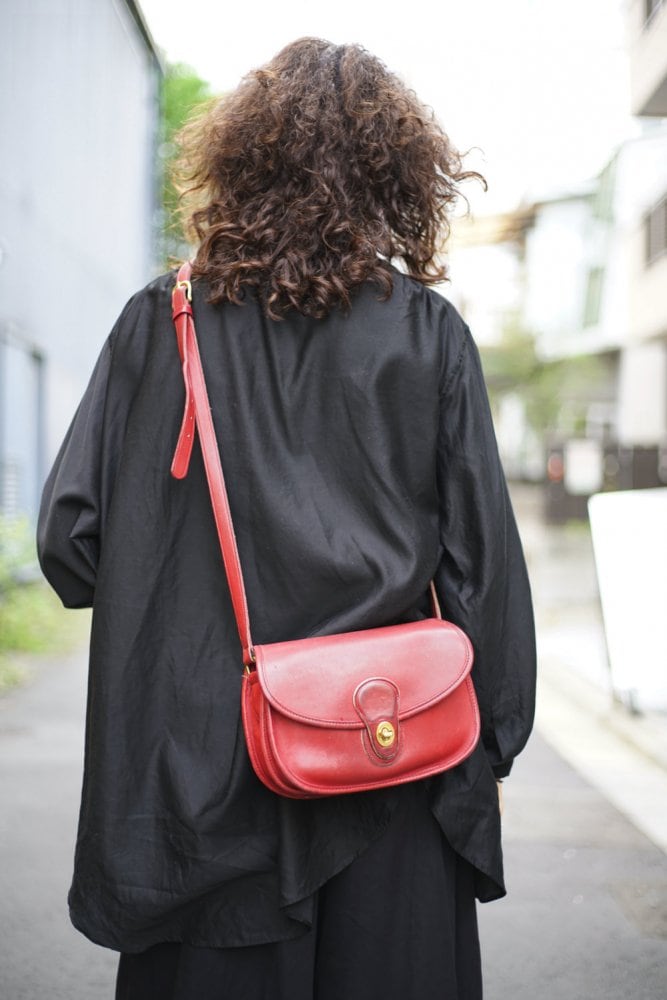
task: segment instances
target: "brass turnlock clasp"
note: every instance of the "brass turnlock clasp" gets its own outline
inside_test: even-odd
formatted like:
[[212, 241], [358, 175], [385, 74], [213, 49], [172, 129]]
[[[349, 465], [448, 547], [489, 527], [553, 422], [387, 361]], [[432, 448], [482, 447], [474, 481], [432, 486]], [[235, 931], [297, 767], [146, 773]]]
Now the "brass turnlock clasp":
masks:
[[380, 766], [391, 764], [396, 758], [401, 746], [399, 708], [400, 693], [396, 684], [390, 679], [381, 677], [369, 677], [362, 681], [354, 691], [353, 700], [354, 706], [364, 727], [361, 735], [364, 748], [369, 760]]
[[393, 745], [396, 736], [394, 727], [391, 722], [385, 720], [379, 723], [376, 730], [376, 737], [379, 744], [383, 747], [389, 747]]

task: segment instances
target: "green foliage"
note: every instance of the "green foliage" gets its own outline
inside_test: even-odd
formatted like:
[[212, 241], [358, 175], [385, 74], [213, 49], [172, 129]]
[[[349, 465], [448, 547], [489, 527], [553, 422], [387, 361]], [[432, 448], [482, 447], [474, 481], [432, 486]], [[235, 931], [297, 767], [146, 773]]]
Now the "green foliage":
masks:
[[54, 592], [43, 582], [16, 585], [3, 593], [0, 602], [0, 653], [11, 652], [58, 652], [69, 645], [69, 639], [78, 637], [79, 633], [72, 620], [75, 613], [64, 609]]
[[[24, 516], [11, 518], [0, 516], [0, 602], [7, 592], [14, 587], [18, 579], [24, 574], [27, 567], [37, 562], [33, 536], [28, 518]], [[3, 636], [0, 630], [0, 642]]]
[[211, 94], [209, 84], [197, 75], [195, 71], [187, 65], [182, 63], [168, 64], [164, 79], [163, 88], [163, 113], [165, 128], [165, 138], [168, 142], [185, 122], [193, 110], [199, 105], [210, 98]]
[[0, 655], [0, 695], [23, 682], [26, 678], [26, 670], [19, 664]]
[[20, 682], [25, 677], [25, 671], [14, 654], [44, 652], [59, 653], [71, 647], [83, 638], [88, 624], [87, 615], [64, 610], [56, 595], [45, 583], [38, 579], [38, 569], [32, 529], [27, 518], [0, 518], [0, 693]]
[[606, 359], [599, 355], [579, 355], [551, 361], [542, 359], [537, 355], [534, 339], [524, 331], [509, 330], [500, 345], [480, 349], [486, 379], [492, 404], [509, 391], [516, 393], [523, 401], [526, 418], [533, 431], [542, 436], [550, 432], [579, 433], [584, 429], [588, 406], [604, 388], [610, 376]]
[[533, 338], [523, 333], [506, 334], [501, 344], [492, 346], [485, 346], [480, 348], [484, 371], [490, 394], [501, 394], [506, 391], [525, 385], [533, 378], [538, 365]]
[[585, 430], [587, 410], [596, 397], [607, 377], [605, 360], [598, 355], [582, 355], [538, 364], [525, 398], [526, 417], [533, 428], [542, 433], [553, 431], [573, 435], [581, 434]]
[[178, 195], [171, 176], [171, 169], [177, 150], [175, 139], [177, 133], [197, 109], [202, 108], [211, 98], [209, 84], [198, 76], [192, 68], [182, 63], [168, 65], [162, 84], [162, 142], [159, 150], [162, 174], [162, 253], [164, 266], [170, 266], [173, 261], [182, 259], [188, 252], [178, 217]]

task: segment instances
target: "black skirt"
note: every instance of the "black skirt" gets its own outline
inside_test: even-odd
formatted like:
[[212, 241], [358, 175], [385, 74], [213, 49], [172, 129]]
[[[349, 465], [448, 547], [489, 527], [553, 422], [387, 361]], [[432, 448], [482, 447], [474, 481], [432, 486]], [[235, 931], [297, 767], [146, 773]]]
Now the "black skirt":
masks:
[[396, 811], [388, 830], [359, 857], [317, 892], [315, 925], [298, 939], [238, 948], [206, 948], [179, 942], [163, 942], [137, 954], [120, 954], [115, 1000], [347, 1000], [482, 1000], [482, 986], [473, 868], [451, 848], [429, 809], [423, 783], [402, 786]]

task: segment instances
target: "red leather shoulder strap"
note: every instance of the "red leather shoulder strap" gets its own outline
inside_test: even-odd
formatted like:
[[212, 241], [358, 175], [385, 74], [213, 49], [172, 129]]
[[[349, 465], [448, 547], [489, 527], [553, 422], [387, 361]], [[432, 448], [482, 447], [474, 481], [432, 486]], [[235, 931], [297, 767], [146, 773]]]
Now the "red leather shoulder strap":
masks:
[[180, 480], [187, 475], [194, 440], [195, 426], [198, 431], [217, 532], [243, 653], [243, 661], [247, 666], [254, 658], [245, 589], [220, 458], [194, 325], [190, 279], [192, 270], [190, 262], [185, 262], [179, 270], [176, 284], [172, 293], [172, 311], [186, 392], [184, 415], [170, 473]]

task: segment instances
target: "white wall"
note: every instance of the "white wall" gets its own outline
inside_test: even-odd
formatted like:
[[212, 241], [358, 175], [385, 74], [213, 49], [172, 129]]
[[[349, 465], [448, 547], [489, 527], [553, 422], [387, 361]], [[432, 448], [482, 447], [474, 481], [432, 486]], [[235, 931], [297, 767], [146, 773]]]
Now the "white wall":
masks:
[[565, 346], [571, 339], [574, 332], [580, 330], [590, 253], [590, 238], [593, 225], [590, 200], [586, 195], [569, 199], [543, 203], [537, 207], [535, 223], [526, 236], [524, 322], [528, 330], [536, 335], [538, 351], [545, 357], [553, 357], [566, 353]]
[[[590, 352], [617, 351], [620, 358], [616, 423], [623, 444], [654, 445], [667, 439], [667, 256], [646, 266], [644, 244], [644, 215], [667, 192], [667, 126], [659, 124], [623, 144], [613, 162], [613, 182], [609, 218], [597, 218], [594, 199], [558, 200], [537, 205], [535, 225], [528, 233], [526, 247], [526, 293], [525, 324], [536, 334], [539, 352], [548, 359]], [[584, 327], [586, 287], [589, 270], [599, 265], [605, 269], [598, 322]]]
[[33, 346], [46, 355], [46, 460], [50, 461], [77, 404], [105, 336], [129, 296], [154, 274], [152, 230], [156, 195], [152, 158], [158, 118], [157, 93], [159, 71], [154, 57], [123, 0], [4, 0], [0, 38], [0, 133], [3, 137], [3, 154], [0, 158], [0, 330], [12, 330], [14, 338]]
[[667, 344], [660, 342], [648, 342], [624, 349], [622, 353], [619, 374], [618, 427], [620, 443], [626, 445], [655, 445], [667, 437]]
[[454, 247], [449, 254], [450, 274], [453, 284], [441, 286], [442, 293], [453, 301], [463, 314], [478, 344], [483, 346], [498, 344], [502, 338], [502, 334], [512, 315], [518, 312], [521, 300], [521, 267], [515, 247], [510, 244], [497, 243], [470, 247]]
[[619, 375], [618, 419], [619, 436], [623, 444], [654, 445], [667, 439], [667, 256], [647, 265], [645, 258], [644, 216], [649, 209], [667, 193], [667, 126], [649, 128], [643, 136], [626, 144], [619, 154], [614, 211], [616, 238], [625, 255], [625, 284], [628, 290], [628, 306]]
[[630, 50], [630, 65], [632, 108], [633, 114], [663, 116], [667, 115], [667, 7], [664, 3], [654, 14], [649, 23], [645, 24], [646, 14], [646, 0], [626, 0], [626, 9], [627, 31]]

